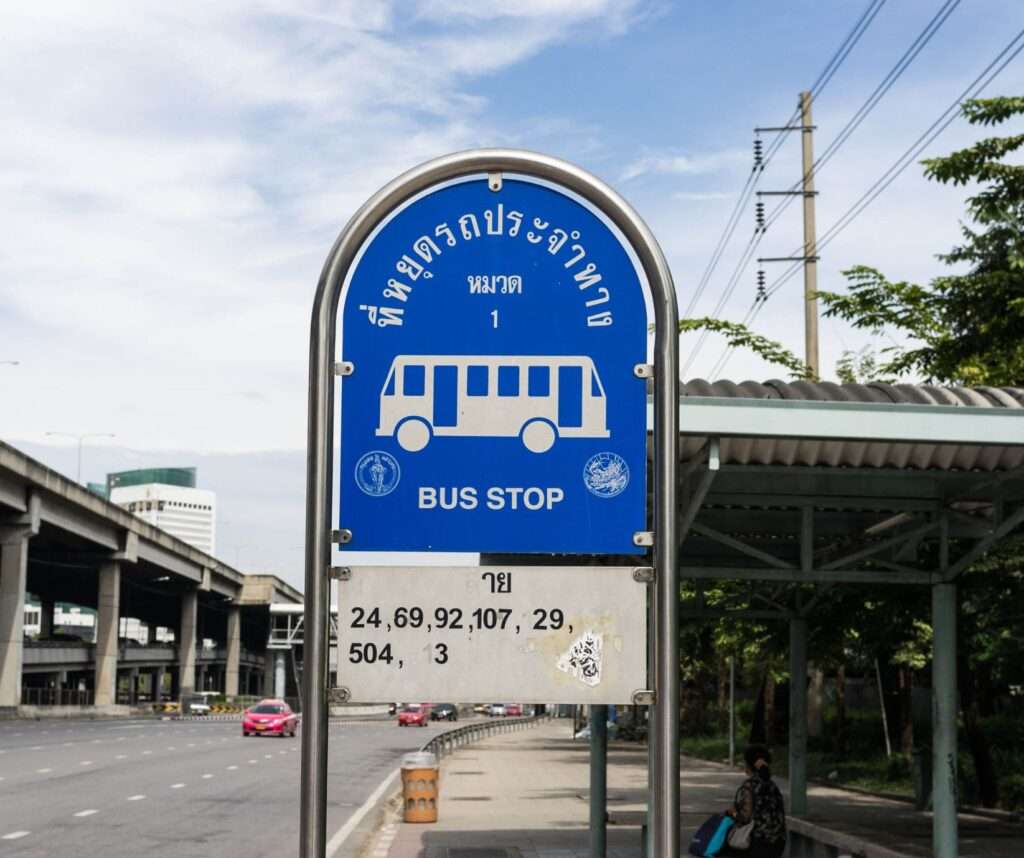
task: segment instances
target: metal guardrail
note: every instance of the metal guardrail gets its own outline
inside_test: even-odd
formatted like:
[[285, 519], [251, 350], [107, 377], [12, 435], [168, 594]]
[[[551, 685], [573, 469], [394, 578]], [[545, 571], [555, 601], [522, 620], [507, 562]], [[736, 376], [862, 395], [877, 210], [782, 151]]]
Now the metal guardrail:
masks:
[[93, 692], [88, 690], [45, 688], [22, 687], [21, 705], [50, 706], [88, 706], [93, 704]]
[[446, 756], [457, 749], [489, 736], [513, 732], [527, 728], [550, 718], [549, 714], [528, 717], [492, 719], [472, 723], [446, 731], [435, 736], [424, 745], [421, 750], [436, 753], [439, 762]]

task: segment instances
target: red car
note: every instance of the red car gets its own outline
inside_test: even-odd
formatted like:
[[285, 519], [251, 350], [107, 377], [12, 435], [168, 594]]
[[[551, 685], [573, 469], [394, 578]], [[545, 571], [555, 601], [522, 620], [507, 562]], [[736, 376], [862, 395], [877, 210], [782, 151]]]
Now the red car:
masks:
[[423, 706], [419, 704], [411, 704], [404, 707], [399, 711], [398, 718], [398, 726], [402, 727], [409, 726], [414, 726], [427, 727], [429, 719], [429, 707]]
[[299, 720], [297, 715], [283, 700], [275, 699], [265, 699], [246, 711], [243, 716], [242, 731], [243, 736], [266, 734], [295, 737]]
[[504, 714], [507, 716], [523, 716], [523, 710], [521, 704], [511, 703], [505, 705], [505, 710]]

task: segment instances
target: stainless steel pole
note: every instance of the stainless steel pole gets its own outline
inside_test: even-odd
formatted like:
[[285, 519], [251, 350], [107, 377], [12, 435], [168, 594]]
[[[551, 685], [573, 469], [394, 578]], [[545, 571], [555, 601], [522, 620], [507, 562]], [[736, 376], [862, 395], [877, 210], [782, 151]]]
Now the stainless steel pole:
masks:
[[634, 250], [647, 280], [655, 316], [654, 523], [654, 561], [657, 580], [655, 611], [658, 626], [655, 717], [653, 727], [658, 745], [651, 812], [655, 852], [659, 857], [678, 854], [679, 829], [678, 642], [679, 631], [676, 520], [678, 449], [678, 306], [671, 273], [654, 236], [632, 208], [614, 190], [576, 166], [548, 156], [516, 150], [473, 150], [441, 157], [407, 172], [379, 191], [356, 212], [332, 248], [320, 278], [312, 312], [307, 467], [304, 674], [299, 858], [324, 858], [326, 839], [328, 628], [334, 392], [335, 323], [343, 287], [359, 250], [377, 225], [395, 209], [422, 191], [443, 182], [466, 176], [505, 172], [552, 182], [582, 197], [609, 218]]
[[591, 705], [590, 710], [590, 797], [589, 807], [590, 851], [591, 858], [607, 858], [607, 835], [606, 824], [607, 802], [607, 727], [608, 705]]
[[340, 282], [335, 289], [331, 281], [333, 259], [329, 259], [321, 278], [314, 304], [311, 328], [307, 473], [305, 582], [304, 605], [304, 646], [303, 721], [301, 735], [300, 817], [300, 858], [324, 858], [326, 850], [326, 798], [328, 743], [328, 631], [332, 464], [333, 455], [333, 386], [332, 363], [335, 345], [334, 325], [340, 293]]
[[651, 832], [653, 836], [654, 854], [662, 858], [679, 855], [680, 796], [679, 675], [679, 584], [678, 545], [676, 537], [679, 418], [678, 308], [671, 275], [659, 250], [660, 279], [668, 287], [660, 297], [651, 277], [655, 316], [654, 462], [656, 610], [658, 638], [657, 642], [655, 724], [657, 751]]

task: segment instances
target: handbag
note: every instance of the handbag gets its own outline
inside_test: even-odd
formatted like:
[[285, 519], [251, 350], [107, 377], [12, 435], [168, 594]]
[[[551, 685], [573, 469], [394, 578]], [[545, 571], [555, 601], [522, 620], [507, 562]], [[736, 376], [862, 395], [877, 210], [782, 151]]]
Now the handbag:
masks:
[[742, 826], [736, 826], [729, 830], [727, 837], [727, 842], [730, 848], [741, 850], [746, 850], [750, 848], [754, 823], [752, 821]]
[[714, 814], [703, 823], [694, 834], [689, 843], [689, 854], [701, 858], [715, 858], [725, 844], [728, 831], [732, 828], [733, 824], [731, 817], [723, 814]]

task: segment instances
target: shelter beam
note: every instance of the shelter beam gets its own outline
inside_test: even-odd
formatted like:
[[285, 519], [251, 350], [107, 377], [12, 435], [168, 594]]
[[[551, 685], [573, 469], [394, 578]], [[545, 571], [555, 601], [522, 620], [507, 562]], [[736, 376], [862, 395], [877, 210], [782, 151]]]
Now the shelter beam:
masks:
[[873, 556], [934, 531], [938, 526], [936, 522], [928, 522], [909, 531], [905, 531], [879, 542], [868, 545], [850, 553], [821, 565], [822, 570], [838, 569], [856, 562]]
[[778, 569], [713, 566], [697, 566], [681, 568], [680, 573], [684, 579], [739, 580], [768, 581], [798, 583], [824, 582], [829, 583], [919, 584], [933, 584], [937, 577], [937, 573], [924, 570], [902, 573], [872, 569], [850, 569], [828, 570], [818, 568], [804, 572], [796, 568]]
[[1004, 517], [998, 526], [994, 528], [988, 536], [980, 541], [953, 564], [949, 568], [947, 575], [950, 580], [954, 579], [965, 570], [976, 560], [1005, 536], [1024, 521], [1024, 504], [1012, 513]]
[[761, 561], [777, 569], [792, 570], [796, 568], [791, 564], [773, 555], [756, 548], [705, 525], [694, 522], [690, 528], [693, 532]]
[[710, 439], [707, 446], [708, 450], [706, 469], [702, 472], [696, 485], [686, 501], [686, 507], [681, 512], [677, 528], [677, 539], [680, 545], [684, 542], [689, 531], [720, 468], [719, 443], [717, 439]]

